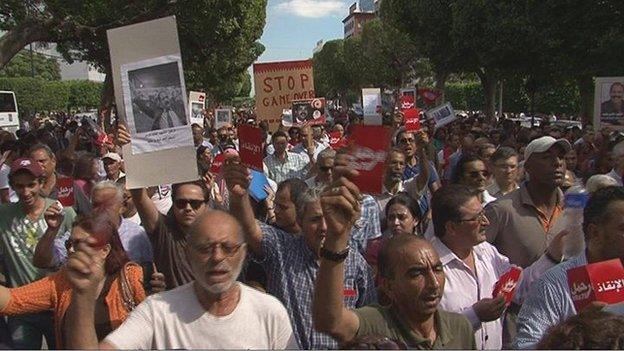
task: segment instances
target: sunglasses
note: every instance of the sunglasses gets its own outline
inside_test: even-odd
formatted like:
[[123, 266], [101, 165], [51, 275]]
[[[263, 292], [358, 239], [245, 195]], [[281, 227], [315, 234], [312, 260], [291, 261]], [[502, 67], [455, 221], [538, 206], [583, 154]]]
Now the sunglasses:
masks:
[[472, 178], [477, 178], [480, 176], [484, 177], [485, 178], [489, 177], [490, 174], [489, 171], [485, 170], [481, 171], [473, 171], [468, 173], [469, 177]]
[[205, 200], [182, 199], [181, 199], [176, 199], [174, 202], [176, 208], [180, 209], [184, 209], [190, 204], [193, 210], [197, 210], [205, 204]]
[[334, 167], [322, 166], [318, 168], [320, 169], [319, 170], [323, 172], [327, 172], [331, 170], [333, 170]]

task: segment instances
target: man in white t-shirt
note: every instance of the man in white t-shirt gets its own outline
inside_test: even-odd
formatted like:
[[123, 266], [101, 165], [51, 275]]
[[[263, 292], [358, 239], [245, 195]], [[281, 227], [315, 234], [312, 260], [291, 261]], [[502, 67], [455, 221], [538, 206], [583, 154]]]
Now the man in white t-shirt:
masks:
[[72, 305], [65, 316], [66, 330], [73, 330], [67, 336], [67, 347], [74, 349], [100, 348], [105, 349], [290, 349], [297, 348], [288, 314], [285, 308], [276, 298], [253, 289], [236, 281], [242, 267], [246, 252], [242, 227], [234, 217], [224, 212], [215, 210], [207, 212], [196, 220], [189, 234], [188, 255], [196, 280], [173, 290], [151, 296], [133, 310], [123, 324], [98, 344], [94, 323], [95, 302], [98, 295], [98, 283], [104, 276], [102, 260], [89, 245], [89, 241], [79, 244], [77, 253], [70, 257], [67, 267], [69, 279], [73, 286]]

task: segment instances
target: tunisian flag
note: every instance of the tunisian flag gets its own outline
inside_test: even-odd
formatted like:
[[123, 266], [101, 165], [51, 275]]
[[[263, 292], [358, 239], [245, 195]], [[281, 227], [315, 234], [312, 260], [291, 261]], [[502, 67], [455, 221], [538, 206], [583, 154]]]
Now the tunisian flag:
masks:
[[436, 100], [442, 95], [442, 92], [436, 89], [424, 88], [419, 88], [418, 91], [418, 95], [421, 96], [424, 101], [427, 105], [431, 105], [435, 104]]

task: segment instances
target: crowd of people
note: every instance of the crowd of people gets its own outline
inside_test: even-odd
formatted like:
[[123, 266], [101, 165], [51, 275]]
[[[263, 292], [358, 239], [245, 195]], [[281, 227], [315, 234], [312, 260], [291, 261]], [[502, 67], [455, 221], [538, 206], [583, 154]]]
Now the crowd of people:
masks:
[[[624, 257], [624, 186], [624, 135], [614, 130], [555, 126], [546, 121], [529, 129], [505, 118], [493, 124], [477, 114], [459, 118], [443, 127], [424, 119], [419, 131], [406, 131], [401, 112], [383, 119], [391, 132], [380, 194], [366, 194], [359, 190], [347, 146], [353, 126], [363, 122], [357, 114], [332, 111], [333, 119], [325, 124], [269, 130], [267, 122], [257, 120], [250, 111], [236, 115], [233, 122], [217, 129], [211, 128], [214, 116], [205, 110], [205, 125], [192, 124], [199, 173], [196, 181], [127, 189], [123, 148], [132, 138], [122, 122], [107, 134], [94, 123], [59, 119], [52, 123], [33, 120], [29, 129], [14, 134], [0, 130], [0, 242], [4, 283], [0, 290], [0, 336], [5, 345], [19, 349], [40, 349], [44, 339], [48, 348], [181, 349], [381, 349], [624, 348], [624, 316], [600, 301], [578, 311], [572, 299], [566, 272], [573, 267]], [[242, 123], [258, 127], [264, 132], [265, 199], [259, 201], [250, 192], [253, 172], [239, 162], [237, 129]], [[572, 236], [566, 216], [564, 193], [572, 188], [584, 187], [590, 195], [583, 211], [582, 236]], [[512, 300], [494, 292], [494, 285], [513, 267], [523, 268]]]

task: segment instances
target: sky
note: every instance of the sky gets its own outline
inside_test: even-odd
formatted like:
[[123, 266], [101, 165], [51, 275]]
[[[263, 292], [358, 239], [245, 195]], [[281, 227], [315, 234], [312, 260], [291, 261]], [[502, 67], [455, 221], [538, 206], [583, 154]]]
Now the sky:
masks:
[[266, 48], [265, 52], [259, 57], [258, 62], [264, 62], [303, 59], [310, 58], [317, 42], [322, 39], [326, 42], [333, 39], [343, 38], [343, 26], [342, 21], [348, 13], [348, 7], [355, 0], [268, 0], [266, 22], [263, 34], [260, 41]]

